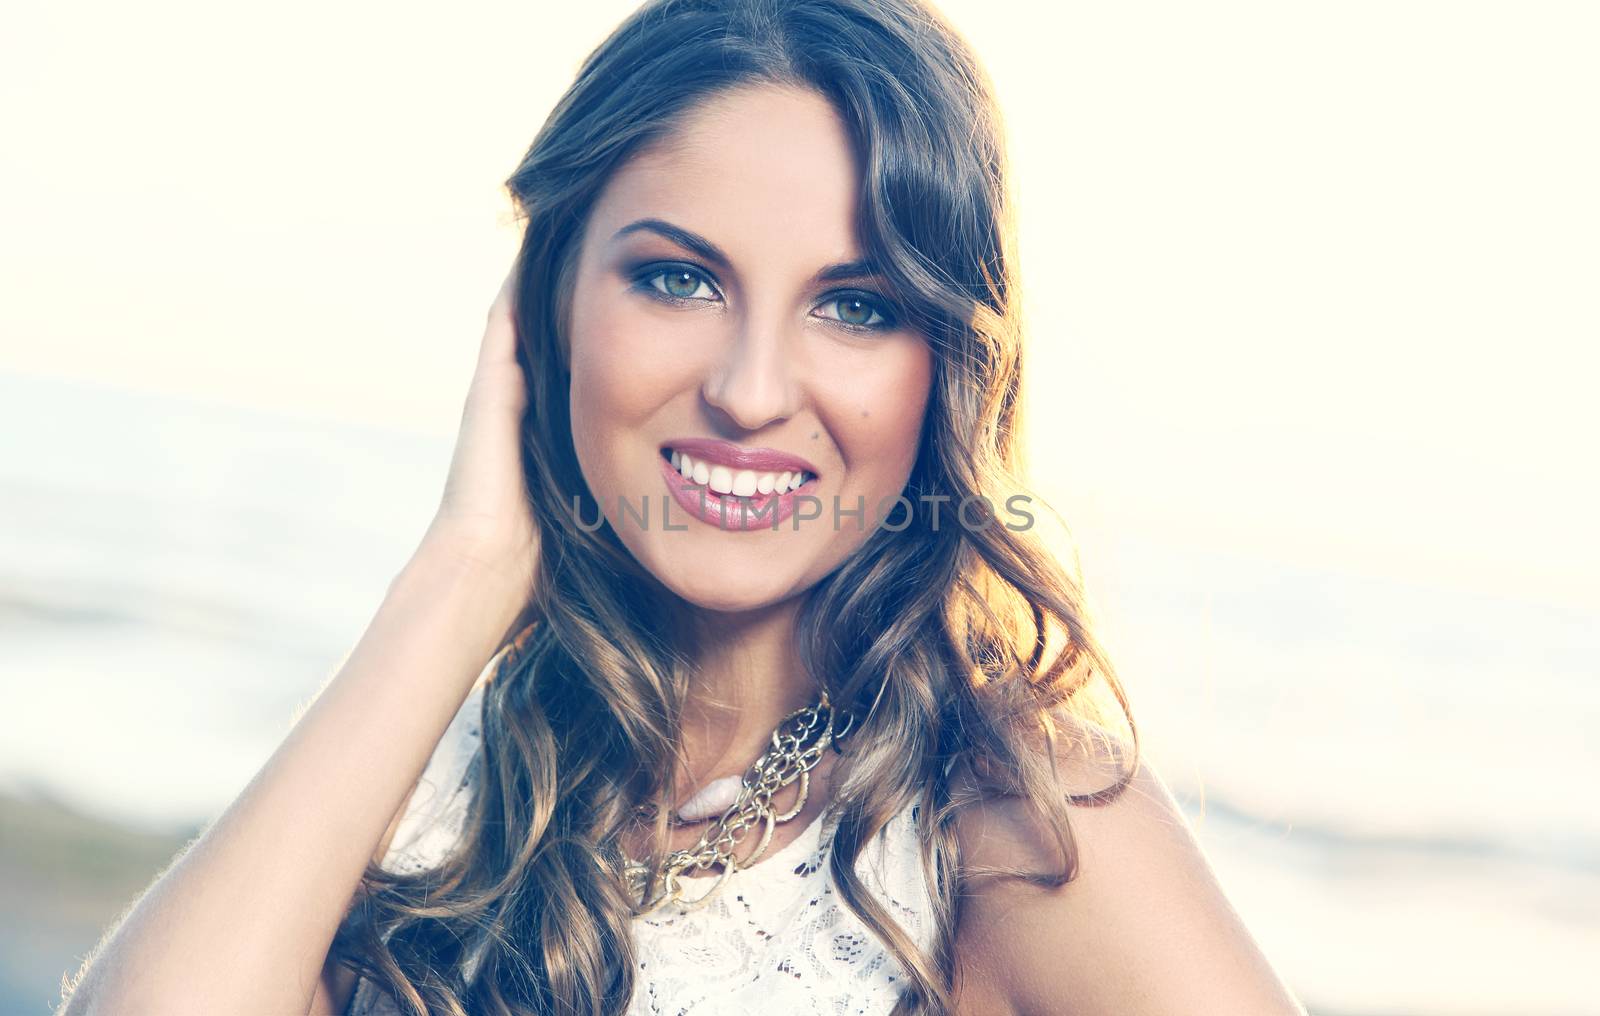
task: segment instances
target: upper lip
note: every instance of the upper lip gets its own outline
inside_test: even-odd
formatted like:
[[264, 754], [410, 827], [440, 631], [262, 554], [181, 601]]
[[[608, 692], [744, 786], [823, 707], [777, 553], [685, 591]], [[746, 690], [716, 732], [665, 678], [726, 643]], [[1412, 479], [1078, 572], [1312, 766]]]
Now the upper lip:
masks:
[[687, 438], [664, 442], [663, 448], [687, 453], [694, 459], [731, 468], [765, 472], [802, 471], [815, 476], [818, 472], [812, 464], [804, 458], [772, 448], [752, 448], [740, 446], [723, 440], [706, 438]]

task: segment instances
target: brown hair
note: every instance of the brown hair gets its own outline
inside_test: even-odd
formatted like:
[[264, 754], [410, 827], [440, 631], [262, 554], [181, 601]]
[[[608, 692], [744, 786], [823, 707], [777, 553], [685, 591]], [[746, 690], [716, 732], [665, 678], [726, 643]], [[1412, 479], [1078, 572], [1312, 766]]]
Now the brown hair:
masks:
[[[1017, 438], [1022, 352], [1012, 215], [1002, 126], [987, 78], [961, 37], [930, 8], [912, 0], [653, 0], [632, 13], [587, 59], [506, 184], [526, 222], [517, 285], [519, 356], [530, 391], [523, 453], [527, 490], [544, 546], [521, 643], [486, 689], [473, 796], [459, 847], [435, 869], [406, 877], [371, 866], [333, 945], [342, 962], [376, 981], [413, 1014], [623, 1013], [633, 990], [632, 903], [624, 888], [619, 835], [642, 807], [654, 806], [660, 835], [673, 800], [679, 714], [694, 674], [692, 648], [669, 640], [684, 612], [605, 525], [588, 532], [577, 519], [599, 517], [572, 448], [563, 342], [573, 264], [588, 213], [609, 176], [644, 146], [667, 137], [695, 103], [737, 87], [772, 85], [810, 89], [827, 98], [847, 125], [862, 166], [859, 242], [892, 283], [896, 305], [935, 350], [933, 390], [908, 488], [909, 525], [875, 530], [852, 557], [809, 591], [799, 619], [799, 659], [856, 722], [836, 771], [830, 876], [841, 900], [886, 943], [910, 980], [896, 1012], [946, 1012], [950, 1006], [959, 902], [969, 878], [992, 874], [1058, 886], [1077, 869], [1066, 802], [1101, 803], [1119, 795], [1138, 766], [1138, 736], [1124, 692], [1088, 625], [1080, 586], [1033, 529], [948, 524], [951, 507], [972, 496], [996, 505], [1025, 490]], [[932, 955], [924, 954], [857, 877], [855, 859], [894, 813], [915, 802], [937, 933]], [[959, 812], [993, 793], [1022, 799], [1061, 845], [1061, 870], [978, 869], [961, 861], [954, 828]], [[1056, 767], [1062, 734], [1120, 756], [1128, 744], [1106, 734], [1114, 703], [1132, 741], [1130, 771], [1096, 794], [1067, 795]], [[924, 494], [948, 495], [944, 526], [934, 526]]]

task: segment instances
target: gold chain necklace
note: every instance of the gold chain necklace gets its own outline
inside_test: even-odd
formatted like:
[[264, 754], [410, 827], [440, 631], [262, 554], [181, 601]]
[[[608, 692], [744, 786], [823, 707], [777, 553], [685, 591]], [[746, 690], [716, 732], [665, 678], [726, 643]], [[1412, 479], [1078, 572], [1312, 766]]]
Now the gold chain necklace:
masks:
[[[671, 903], [688, 912], [704, 905], [721, 889], [736, 869], [751, 866], [765, 853], [776, 824], [789, 821], [799, 814], [808, 800], [810, 772], [828, 747], [846, 734], [853, 722], [847, 717], [841, 729], [835, 729], [836, 715], [824, 691], [816, 704], [790, 712], [772, 733], [771, 744], [745, 773], [736, 801], [702, 834], [696, 845], [670, 853], [654, 873], [643, 863], [624, 858], [624, 874], [635, 901], [635, 916], [647, 915]], [[721, 866], [721, 873], [701, 896], [685, 900], [683, 876], [688, 872]], [[771, 801], [778, 791], [799, 780], [800, 786], [795, 804], [781, 815], [775, 812]], [[751, 829], [761, 824], [760, 838], [746, 856], [736, 857], [736, 851]]]

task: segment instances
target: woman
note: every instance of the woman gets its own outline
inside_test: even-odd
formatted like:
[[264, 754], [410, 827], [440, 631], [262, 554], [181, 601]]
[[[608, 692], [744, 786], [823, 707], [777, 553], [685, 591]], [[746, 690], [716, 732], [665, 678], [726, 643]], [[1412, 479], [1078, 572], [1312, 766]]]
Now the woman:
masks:
[[956, 33], [912, 0], [656, 0], [641, 8], [589, 57], [508, 184], [526, 218], [525, 242], [490, 314], [439, 513], [352, 655], [250, 787], [134, 908], [83, 977], [68, 1012], [642, 1013], [657, 1012], [1291, 1013], [1301, 1011], [1232, 912], [1165, 787], [1108, 723], [1128, 710], [1111, 668], [1085, 626], [1078, 590], [1034, 534], [1015, 447], [1021, 343], [1001, 130], [984, 75]]

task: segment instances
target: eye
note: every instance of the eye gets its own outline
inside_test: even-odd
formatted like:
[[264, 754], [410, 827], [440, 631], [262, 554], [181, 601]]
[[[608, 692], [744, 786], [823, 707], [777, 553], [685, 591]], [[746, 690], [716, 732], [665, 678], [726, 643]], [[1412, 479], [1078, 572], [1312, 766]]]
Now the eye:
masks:
[[820, 306], [835, 309], [835, 315], [822, 315], [831, 320], [836, 320], [848, 328], [863, 331], [883, 331], [890, 330], [897, 326], [897, 319], [881, 299], [872, 294], [859, 291], [851, 291], [832, 295]]
[[[721, 299], [713, 280], [704, 270], [687, 263], [655, 263], [632, 272], [633, 288], [655, 299], [681, 305], [691, 302], [715, 302]], [[866, 333], [892, 330], [898, 326], [898, 316], [884, 299], [867, 291], [843, 291], [829, 296], [820, 306], [819, 310], [833, 309], [833, 313], [821, 313], [824, 319], [835, 321], [846, 329]]]
[[[706, 273], [686, 264], [658, 264], [644, 268], [634, 276], [634, 287], [654, 297], [672, 302], [696, 301], [707, 302], [717, 299], [716, 291]], [[702, 290], [709, 292], [709, 297], [698, 295]]]

